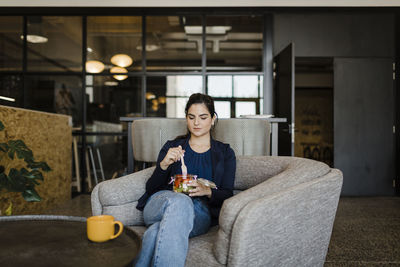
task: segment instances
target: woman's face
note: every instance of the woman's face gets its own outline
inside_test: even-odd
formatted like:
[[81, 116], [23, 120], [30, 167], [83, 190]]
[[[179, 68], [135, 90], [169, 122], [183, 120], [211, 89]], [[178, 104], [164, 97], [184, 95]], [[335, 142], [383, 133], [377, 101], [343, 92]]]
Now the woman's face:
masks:
[[188, 110], [187, 117], [186, 115], [187, 125], [189, 130], [191, 134], [197, 137], [200, 137], [209, 134], [211, 127], [214, 124], [215, 116], [213, 118], [205, 105], [206, 104], [192, 104]]

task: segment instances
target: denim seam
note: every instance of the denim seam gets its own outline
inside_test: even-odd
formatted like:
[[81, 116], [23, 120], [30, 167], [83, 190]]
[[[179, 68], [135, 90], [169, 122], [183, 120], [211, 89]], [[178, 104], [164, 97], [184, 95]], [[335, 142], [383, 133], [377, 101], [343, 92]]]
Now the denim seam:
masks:
[[[165, 222], [169, 216], [168, 212], [166, 215], [165, 210], [164, 210], [163, 214], [165, 215], [160, 222], [160, 227], [158, 236], [158, 240], [156, 245], [157, 251], [155, 254], [155, 256], [153, 264], [155, 264], [152, 266], [157, 266], [158, 260], [158, 253], [160, 249], [160, 244], [162, 239], [163, 231], [164, 233], [164, 228], [163, 226], [165, 223]], [[166, 199], [166, 208], [165, 208], [166, 210], [168, 206], [169, 208], [170, 202], [170, 201], [168, 198], [164, 197], [162, 197]], [[162, 225], [162, 221], [163, 223], [163, 225]]]

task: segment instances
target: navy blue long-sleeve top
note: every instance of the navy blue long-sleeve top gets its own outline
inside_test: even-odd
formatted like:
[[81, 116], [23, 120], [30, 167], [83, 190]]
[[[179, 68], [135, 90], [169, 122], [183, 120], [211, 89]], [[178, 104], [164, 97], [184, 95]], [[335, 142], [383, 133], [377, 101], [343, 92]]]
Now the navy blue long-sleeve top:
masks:
[[[236, 159], [235, 154], [231, 147], [227, 144], [211, 139], [211, 146], [212, 180], [216, 185], [218, 189], [211, 189], [212, 191], [211, 198], [205, 197], [201, 197], [206, 201], [213, 221], [213, 225], [217, 223], [219, 214], [224, 200], [232, 196], [236, 169]], [[172, 175], [181, 173], [181, 162], [179, 161], [172, 164], [165, 170], [160, 167], [160, 163], [164, 158], [170, 148], [181, 145], [182, 149], [186, 151], [189, 145], [189, 138], [184, 138], [167, 141], [162, 148], [158, 156], [156, 167], [152, 175], [146, 183], [146, 192], [138, 201], [137, 209], [143, 210], [148, 198], [155, 193], [162, 190], [172, 190], [172, 184], [169, 184]]]

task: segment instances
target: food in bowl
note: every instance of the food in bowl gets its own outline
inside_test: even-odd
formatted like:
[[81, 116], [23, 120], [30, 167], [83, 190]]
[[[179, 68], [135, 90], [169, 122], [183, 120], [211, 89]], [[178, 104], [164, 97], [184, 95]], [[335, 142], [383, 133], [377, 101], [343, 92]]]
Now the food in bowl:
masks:
[[190, 187], [190, 182], [197, 179], [197, 175], [188, 174], [184, 175], [180, 174], [175, 174], [173, 178], [173, 191], [176, 192], [182, 193], [189, 194], [189, 191], [195, 187], [191, 186]]

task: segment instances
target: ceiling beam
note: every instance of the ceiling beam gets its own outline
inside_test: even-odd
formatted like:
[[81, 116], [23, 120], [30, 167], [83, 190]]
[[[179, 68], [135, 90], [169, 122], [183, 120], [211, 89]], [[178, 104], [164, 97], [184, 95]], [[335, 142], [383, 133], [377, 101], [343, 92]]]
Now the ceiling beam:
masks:
[[52, 0], [39, 0], [35, 1], [27, 0], [2, 0], [0, 6], [5, 7], [400, 7], [400, 1], [396, 0], [387, 0], [383, 1], [371, 0], [327, 0], [323, 1], [319, 0], [221, 0], [217, 1], [213, 0], [194, 1], [180, 0], [160, 1], [162, 0], [135, 0], [137, 1], [127, 0], [112, 1], [106, 0], [60, 0], [56, 1]]

